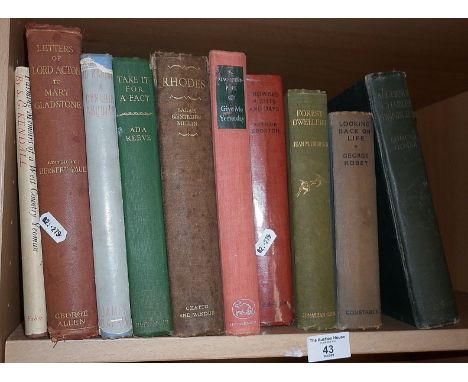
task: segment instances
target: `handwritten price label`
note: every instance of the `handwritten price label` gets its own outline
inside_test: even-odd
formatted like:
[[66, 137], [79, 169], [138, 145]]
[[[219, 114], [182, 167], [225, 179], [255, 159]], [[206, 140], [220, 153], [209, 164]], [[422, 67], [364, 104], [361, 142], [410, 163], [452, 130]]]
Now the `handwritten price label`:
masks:
[[349, 336], [349, 332], [342, 332], [338, 333], [325, 333], [307, 337], [308, 362], [317, 362], [351, 357]]
[[265, 229], [262, 234], [260, 238], [258, 240], [255, 246], [256, 255], [259, 256], [265, 256], [269, 249], [273, 243], [277, 236], [273, 230], [269, 229]]
[[67, 233], [65, 229], [53, 216], [50, 212], [46, 212], [40, 216], [39, 221], [40, 225], [49, 236], [57, 243], [61, 243], [66, 239]]

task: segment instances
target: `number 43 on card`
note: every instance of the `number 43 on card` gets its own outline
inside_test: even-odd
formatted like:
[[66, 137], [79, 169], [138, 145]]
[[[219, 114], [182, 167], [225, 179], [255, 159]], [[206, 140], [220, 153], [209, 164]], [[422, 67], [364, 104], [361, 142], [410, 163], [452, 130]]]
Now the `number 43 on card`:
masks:
[[339, 333], [325, 333], [307, 337], [308, 361], [311, 362], [317, 362], [351, 357], [349, 337], [349, 332], [341, 332]]

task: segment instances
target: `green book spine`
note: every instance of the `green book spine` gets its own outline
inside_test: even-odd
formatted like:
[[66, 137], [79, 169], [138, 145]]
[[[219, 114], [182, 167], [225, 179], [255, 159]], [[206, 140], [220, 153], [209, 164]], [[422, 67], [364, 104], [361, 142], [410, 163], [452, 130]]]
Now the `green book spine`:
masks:
[[292, 238], [292, 246], [294, 257], [294, 269], [296, 324], [299, 328], [320, 330], [334, 327], [336, 314], [331, 212], [327, 115], [327, 101], [325, 92], [308, 90], [289, 90], [287, 95], [288, 127], [289, 194]]
[[172, 329], [166, 249], [161, 188], [161, 180], [153, 79], [148, 60], [137, 58], [114, 58], [113, 63], [116, 109], [125, 224], [130, 292], [131, 310], [135, 336], [154, 336], [171, 334]]
[[370, 106], [374, 115], [378, 150], [377, 164], [378, 168], [377, 174], [379, 219], [380, 230], [379, 234], [381, 274], [382, 309], [384, 313], [424, 329], [454, 324], [459, 320], [437, 221], [434, 210], [424, 162], [405, 72], [396, 72], [377, 73], [366, 75], [365, 80]]

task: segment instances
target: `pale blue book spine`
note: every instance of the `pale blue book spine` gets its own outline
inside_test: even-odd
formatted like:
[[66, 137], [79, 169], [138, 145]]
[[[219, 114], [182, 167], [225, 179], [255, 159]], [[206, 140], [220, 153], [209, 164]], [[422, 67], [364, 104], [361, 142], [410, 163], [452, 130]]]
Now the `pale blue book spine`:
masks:
[[83, 102], [85, 122], [87, 159], [91, 217], [96, 290], [100, 333], [103, 338], [117, 338], [131, 336], [133, 332], [130, 305], [122, 194], [115, 106], [112, 64], [112, 56], [107, 54], [82, 54], [81, 65], [83, 92]]

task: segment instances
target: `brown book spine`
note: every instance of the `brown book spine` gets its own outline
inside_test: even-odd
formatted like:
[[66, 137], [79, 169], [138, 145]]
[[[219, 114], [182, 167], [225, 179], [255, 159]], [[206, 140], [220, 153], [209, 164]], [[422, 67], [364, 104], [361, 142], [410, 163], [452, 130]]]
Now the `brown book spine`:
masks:
[[35, 128], [35, 140], [39, 203], [42, 224], [50, 224], [43, 214], [48, 213], [56, 219], [64, 229], [59, 232], [51, 227], [52, 235], [45, 233], [42, 236], [44, 271], [48, 325], [48, 330], [53, 341], [88, 338], [98, 335], [97, 317], [87, 172], [80, 64], [81, 42], [82, 37], [79, 29], [48, 25], [28, 24], [26, 29], [32, 98], [33, 119]]
[[222, 288], [217, 223], [216, 197], [212, 148], [212, 139], [209, 84], [207, 68], [207, 58], [175, 53], [158, 53], [152, 54], [151, 63], [158, 93], [159, 119], [159, 135], [164, 213], [173, 320], [173, 331], [176, 336], [219, 335], [224, 331]]
[[246, 95], [247, 123], [250, 134], [251, 162], [254, 206], [254, 219], [257, 243], [256, 247], [257, 269], [259, 283], [260, 305], [260, 317], [262, 325], [289, 325], [293, 320], [292, 305], [292, 280], [288, 201], [286, 146], [284, 110], [281, 76], [276, 75], [246, 75]]
[[337, 326], [341, 329], [356, 329], [377, 328], [381, 326], [380, 302], [376, 192], [376, 183], [374, 169], [374, 146], [372, 117], [370, 113], [356, 112], [335, 112], [329, 114], [333, 183], [334, 229], [335, 239], [337, 294]]

